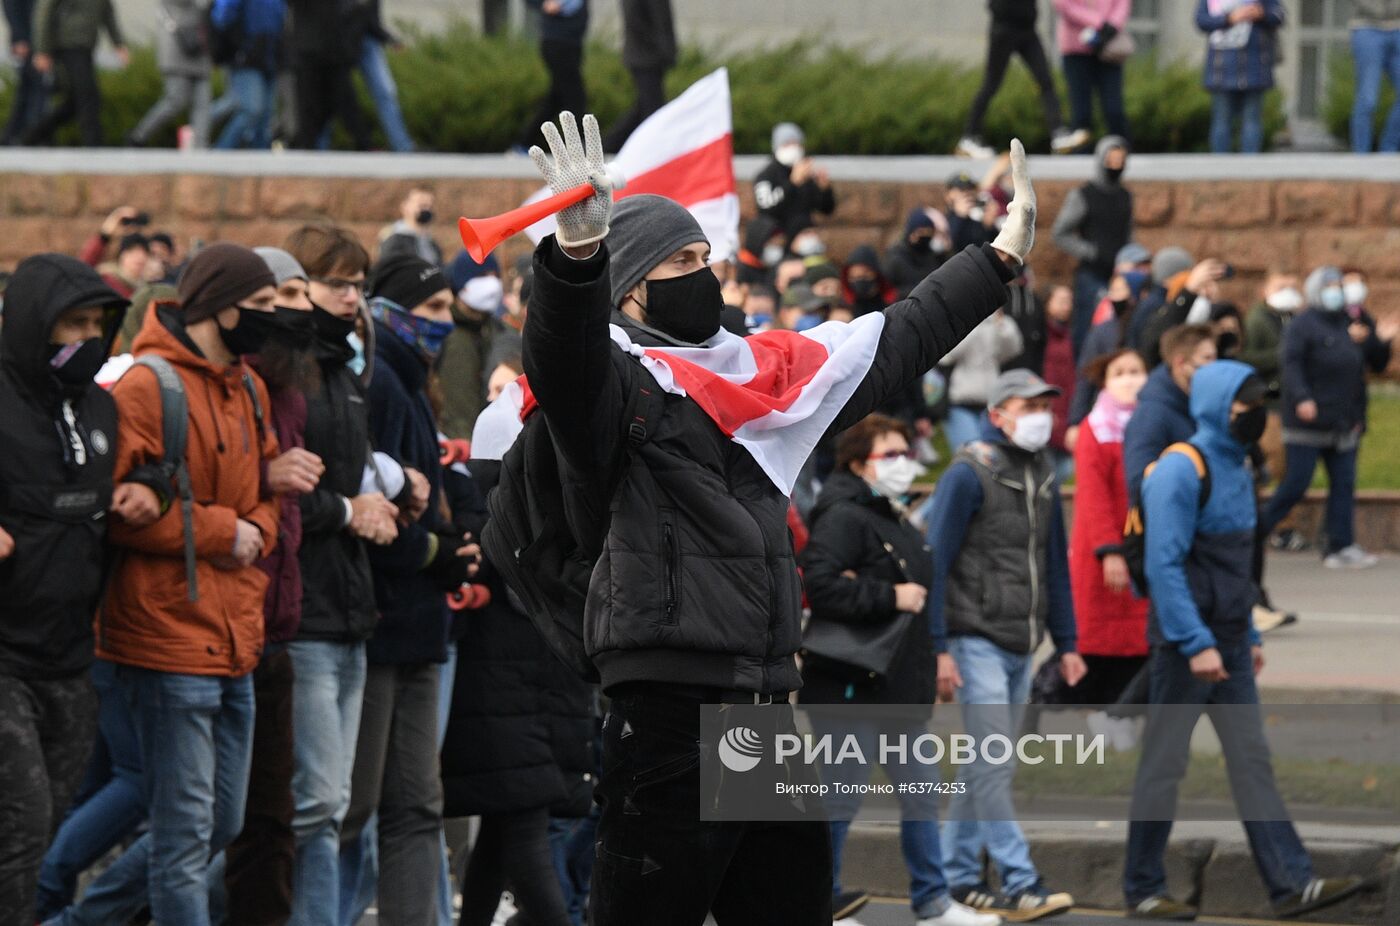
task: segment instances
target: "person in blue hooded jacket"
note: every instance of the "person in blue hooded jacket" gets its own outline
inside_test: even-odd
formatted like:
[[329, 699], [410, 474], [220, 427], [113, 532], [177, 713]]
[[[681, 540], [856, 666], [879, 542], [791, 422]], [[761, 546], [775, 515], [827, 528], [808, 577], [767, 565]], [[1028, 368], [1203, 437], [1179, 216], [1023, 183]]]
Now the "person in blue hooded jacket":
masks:
[[1259, 439], [1265, 425], [1267, 385], [1247, 364], [1225, 360], [1204, 365], [1191, 377], [1190, 411], [1197, 428], [1190, 441], [1205, 461], [1210, 489], [1203, 505], [1200, 498], [1206, 484], [1190, 456], [1177, 449], [1164, 454], [1142, 483], [1145, 534], [1145, 569], [1153, 606], [1149, 619], [1150, 710], [1133, 795], [1123, 880], [1130, 916], [1169, 920], [1194, 919], [1196, 909], [1172, 899], [1166, 891], [1165, 852], [1176, 809], [1177, 786], [1189, 763], [1191, 733], [1201, 712], [1209, 710], [1226, 759], [1231, 789], [1276, 916], [1294, 916], [1335, 902], [1361, 888], [1361, 878], [1318, 878], [1277, 791], [1262, 720], [1255, 678], [1264, 665], [1262, 645], [1250, 615], [1257, 596], [1252, 567], [1256, 515], [1253, 478], [1246, 464], [1248, 448]]

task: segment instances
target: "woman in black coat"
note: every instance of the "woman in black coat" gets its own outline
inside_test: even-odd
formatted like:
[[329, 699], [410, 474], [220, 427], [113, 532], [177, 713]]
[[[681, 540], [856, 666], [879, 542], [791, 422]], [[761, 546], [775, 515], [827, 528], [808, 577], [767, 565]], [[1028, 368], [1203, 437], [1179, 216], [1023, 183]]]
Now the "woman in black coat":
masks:
[[[491, 602], [482, 609], [458, 612], [454, 629], [458, 654], [450, 717], [441, 758], [445, 817], [481, 816], [482, 827], [465, 874], [460, 926], [489, 926], [504, 888], [508, 887], [532, 926], [570, 926], [549, 842], [549, 817], [587, 817], [595, 775], [593, 691], [588, 683], [577, 677], [556, 658], [488, 561], [476, 580], [490, 588]], [[470, 476], [457, 465], [446, 471], [446, 491], [452, 502], [455, 525], [475, 532], [485, 514], [482, 501], [500, 473], [498, 462], [473, 463]]]
[[[835, 471], [825, 484], [810, 519], [810, 540], [802, 555], [805, 588], [812, 612], [808, 632], [825, 622], [864, 624], [902, 620], [908, 623], [883, 682], [855, 681], [838, 666], [809, 657], [804, 664], [800, 701], [809, 711], [816, 736], [831, 735], [834, 756], [847, 736], [853, 735], [868, 763], [845, 763], [826, 780], [863, 785], [880, 754], [879, 737], [907, 736], [906, 744], [923, 734], [935, 698], [936, 648], [925, 611], [933, 571], [932, 556], [920, 532], [907, 522], [904, 499], [912, 481], [922, 471], [910, 448], [910, 430], [901, 420], [873, 414], [839, 436]], [[902, 843], [911, 875], [911, 902], [917, 919], [943, 915], [954, 905], [943, 877], [937, 818], [938, 794], [900, 794]], [[827, 800], [833, 843], [833, 912], [848, 916], [864, 903], [864, 894], [841, 892], [840, 866], [845, 836], [862, 797], [832, 793]], [[938, 781], [938, 767], [911, 761], [883, 764], [892, 783], [909, 782], [926, 787]], [[890, 705], [879, 720], [853, 722], [848, 715], [823, 714], [821, 706], [838, 704]]]

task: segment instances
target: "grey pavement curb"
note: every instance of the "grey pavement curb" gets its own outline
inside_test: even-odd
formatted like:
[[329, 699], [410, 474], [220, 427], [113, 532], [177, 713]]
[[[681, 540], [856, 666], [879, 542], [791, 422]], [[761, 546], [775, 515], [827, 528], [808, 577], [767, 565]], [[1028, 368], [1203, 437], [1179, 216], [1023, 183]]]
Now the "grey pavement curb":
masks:
[[[1168, 847], [1167, 866], [1169, 883], [1175, 896], [1200, 904], [1203, 916], [1272, 918], [1268, 900], [1241, 830], [1237, 839], [1192, 838], [1173, 840]], [[1400, 845], [1384, 841], [1315, 839], [1306, 841], [1318, 877], [1359, 874], [1373, 878], [1364, 891], [1337, 905], [1301, 918], [1297, 921], [1382, 926], [1400, 924]], [[1030, 835], [1031, 856], [1049, 888], [1073, 893], [1077, 906], [1094, 909], [1122, 910], [1121, 878], [1125, 843], [1120, 834]], [[857, 889], [884, 896], [908, 896], [908, 877], [901, 853], [898, 826], [857, 823], [851, 828], [843, 855], [842, 885], [847, 890]]]

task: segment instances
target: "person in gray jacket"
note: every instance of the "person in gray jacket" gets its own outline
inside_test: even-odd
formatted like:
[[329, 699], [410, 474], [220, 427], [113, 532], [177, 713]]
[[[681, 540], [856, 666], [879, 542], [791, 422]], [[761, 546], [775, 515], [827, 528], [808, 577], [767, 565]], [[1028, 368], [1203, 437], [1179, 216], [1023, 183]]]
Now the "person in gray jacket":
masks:
[[157, 10], [156, 55], [163, 82], [163, 94], [124, 139], [128, 147], [144, 147], [154, 135], [188, 109], [194, 134], [194, 148], [208, 148], [210, 134], [211, 78], [212, 67], [205, 27], [209, 5], [207, 0], [160, 0]]
[[995, 315], [985, 320], [943, 358], [941, 365], [948, 377], [949, 411], [943, 427], [951, 450], [955, 452], [965, 444], [977, 440], [981, 433], [983, 417], [991, 390], [1003, 366], [1022, 352], [1024, 344], [1019, 326], [999, 310]]

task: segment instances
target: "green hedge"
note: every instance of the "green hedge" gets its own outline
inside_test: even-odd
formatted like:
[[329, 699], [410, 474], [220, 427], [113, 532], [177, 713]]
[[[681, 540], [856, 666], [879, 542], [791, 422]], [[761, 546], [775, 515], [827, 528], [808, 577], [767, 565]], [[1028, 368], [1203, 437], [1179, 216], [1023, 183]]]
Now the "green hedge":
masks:
[[[862, 50], [834, 48], [815, 39], [772, 48], [721, 55], [689, 47], [667, 80], [672, 96], [722, 63], [730, 67], [737, 152], [767, 152], [772, 123], [793, 120], [805, 127], [812, 151], [831, 154], [941, 154], [953, 151], [980, 79], [980, 67], [939, 61], [868, 57]], [[513, 143], [546, 89], [547, 76], [534, 45], [522, 35], [487, 37], [459, 21], [433, 33], [403, 24], [404, 47], [389, 54], [410, 133], [427, 149], [452, 152], [501, 152]], [[1128, 65], [1125, 98], [1137, 151], [1207, 151], [1210, 99], [1201, 86], [1198, 67], [1181, 63], [1162, 65], [1144, 55]], [[116, 143], [158, 95], [160, 81], [149, 49], [139, 49], [127, 70], [102, 74], [104, 125], [109, 142]], [[1016, 64], [990, 110], [984, 131], [989, 143], [1003, 145], [1017, 132], [1034, 151], [1048, 146], [1035, 85], [1024, 68]], [[585, 54], [585, 79], [591, 108], [606, 127], [630, 104], [632, 88], [615, 46], [594, 41]], [[1265, 128], [1271, 137], [1284, 123], [1277, 92], [1269, 94]], [[8, 102], [9, 87], [0, 92], [0, 102]], [[59, 140], [72, 144], [72, 129]]]
[[[1355, 75], [1351, 55], [1337, 55], [1332, 56], [1323, 115], [1325, 124], [1331, 135], [1350, 146], [1350, 121], [1355, 91]], [[1373, 116], [1373, 144], [1379, 141], [1383, 125], [1396, 98], [1395, 90], [1388, 79], [1382, 78], [1379, 101]]]

